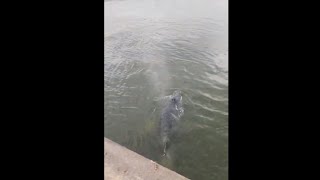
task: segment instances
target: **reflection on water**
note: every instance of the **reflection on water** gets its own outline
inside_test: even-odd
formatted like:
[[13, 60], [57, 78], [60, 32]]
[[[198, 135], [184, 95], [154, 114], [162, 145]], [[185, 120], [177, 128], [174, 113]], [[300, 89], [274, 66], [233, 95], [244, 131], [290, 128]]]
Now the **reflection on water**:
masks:
[[[169, 168], [191, 179], [228, 179], [228, 165], [228, 76], [227, 0], [219, 0], [125, 0], [123, 1], [105, 1], [105, 71], [104, 75], [105, 85], [105, 136], [148, 158], [152, 159]], [[178, 131], [174, 136], [166, 157], [161, 156], [162, 152], [159, 136], [159, 124], [162, 100], [176, 89], [182, 90], [184, 113], [178, 126]]]

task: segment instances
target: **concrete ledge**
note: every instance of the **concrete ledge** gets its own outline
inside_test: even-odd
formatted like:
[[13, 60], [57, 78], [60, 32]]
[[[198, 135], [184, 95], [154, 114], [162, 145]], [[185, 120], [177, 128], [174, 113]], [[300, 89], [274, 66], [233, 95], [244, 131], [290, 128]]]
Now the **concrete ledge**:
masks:
[[104, 146], [104, 179], [107, 180], [184, 180], [188, 179], [184, 177], [175, 172], [168, 169], [160, 165], [155, 162], [144, 157], [116, 143], [106, 138], [105, 137]]

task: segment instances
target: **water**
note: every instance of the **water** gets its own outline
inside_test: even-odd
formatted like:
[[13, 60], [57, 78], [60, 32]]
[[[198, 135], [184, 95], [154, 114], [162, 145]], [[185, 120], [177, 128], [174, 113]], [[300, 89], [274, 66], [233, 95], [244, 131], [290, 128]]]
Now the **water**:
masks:
[[[224, 180], [228, 179], [228, 41], [227, 0], [115, 0], [113, 1], [105, 1], [105, 65], [104, 69], [105, 91], [105, 131], [104, 136], [191, 179], [207, 180], [206, 179]], [[171, 144], [167, 151], [167, 156], [163, 157], [163, 150], [160, 143], [159, 126], [160, 115], [165, 97], [171, 94], [176, 90], [182, 90], [184, 113], [177, 127], [177, 131], [172, 138]]]

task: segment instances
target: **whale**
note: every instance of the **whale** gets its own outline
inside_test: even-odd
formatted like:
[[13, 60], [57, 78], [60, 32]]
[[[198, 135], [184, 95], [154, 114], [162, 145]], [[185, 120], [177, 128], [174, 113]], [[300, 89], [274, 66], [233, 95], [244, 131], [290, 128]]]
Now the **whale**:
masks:
[[168, 147], [170, 141], [170, 137], [171, 137], [180, 119], [184, 112], [182, 104], [182, 95], [180, 90], [175, 90], [171, 96], [170, 94], [168, 101], [164, 107], [161, 112], [160, 119], [160, 134], [161, 140], [163, 147], [163, 156], [167, 155], [166, 154], [166, 151]]

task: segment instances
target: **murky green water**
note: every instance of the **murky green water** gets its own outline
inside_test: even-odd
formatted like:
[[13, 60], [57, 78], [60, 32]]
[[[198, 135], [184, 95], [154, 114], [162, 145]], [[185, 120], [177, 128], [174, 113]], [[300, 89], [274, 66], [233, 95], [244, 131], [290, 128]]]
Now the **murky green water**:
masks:
[[[105, 1], [105, 108], [105, 136], [112, 140], [189, 178], [203, 180], [209, 179], [222, 180], [228, 179], [228, 75], [227, 0], [221, 0], [161, 0], [126, 0], [122, 1]], [[167, 157], [163, 157], [159, 136], [159, 124], [161, 108], [161, 98], [171, 94], [176, 89], [182, 90], [184, 112], [170, 146]]]

